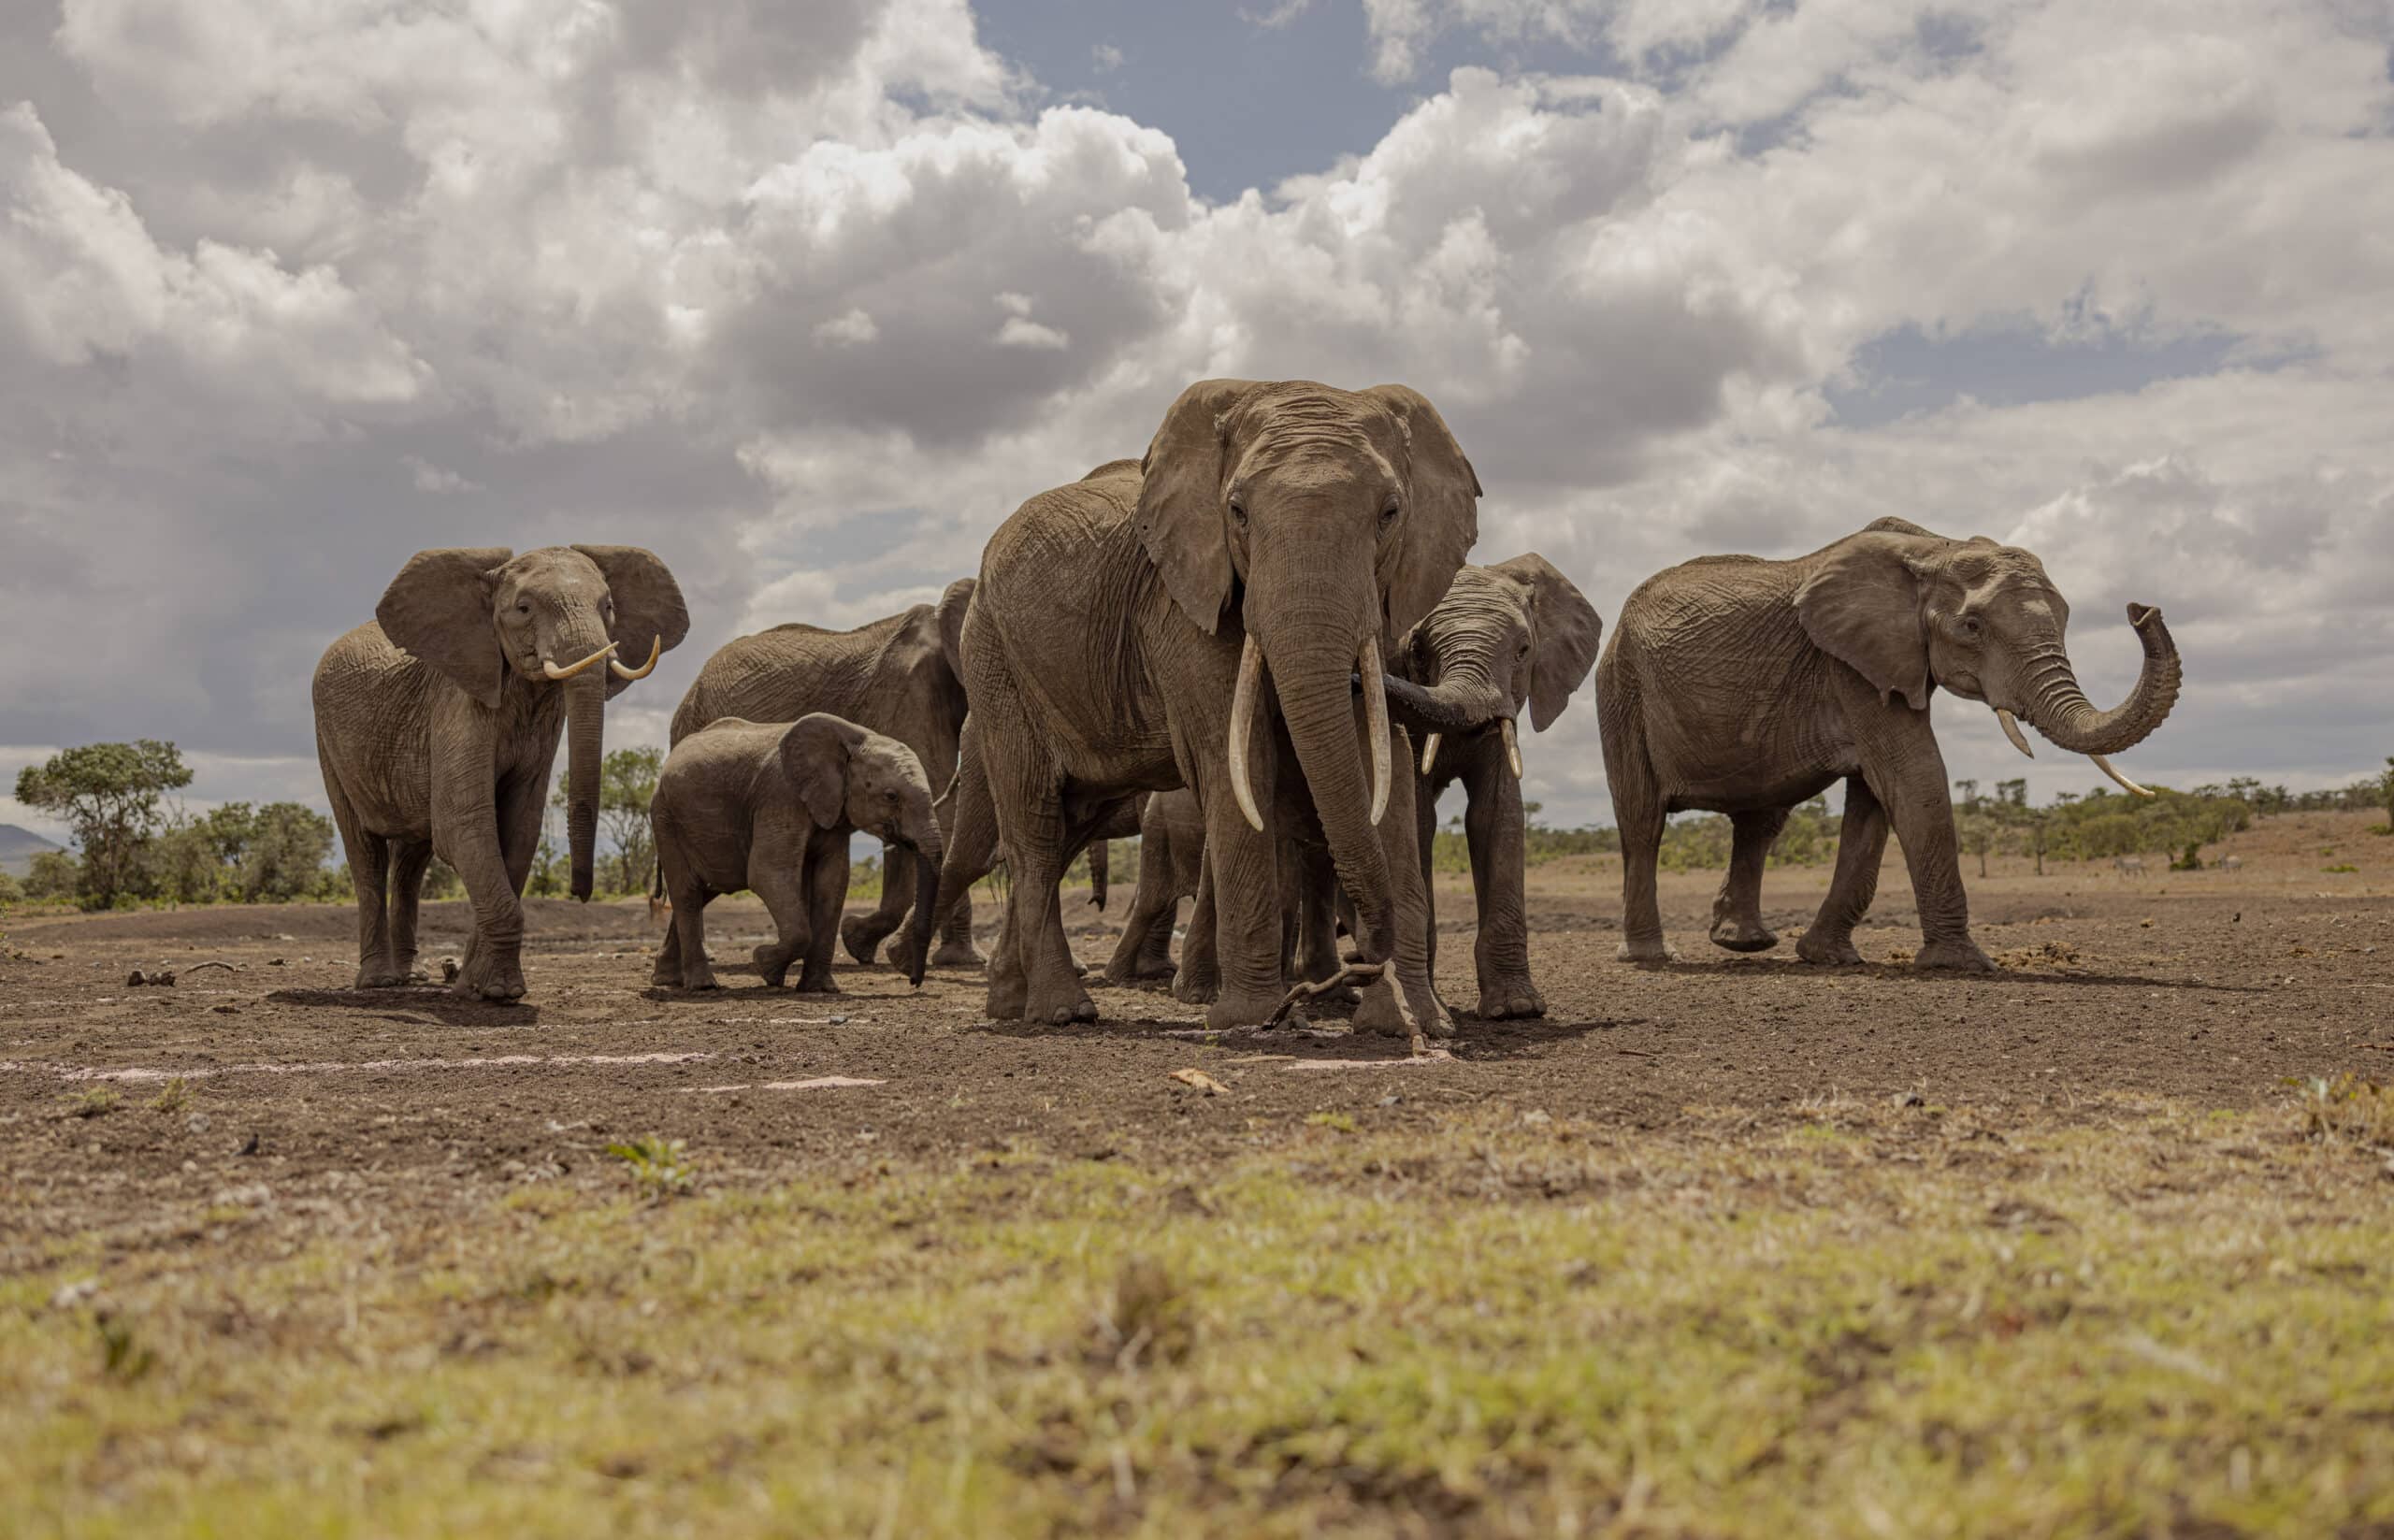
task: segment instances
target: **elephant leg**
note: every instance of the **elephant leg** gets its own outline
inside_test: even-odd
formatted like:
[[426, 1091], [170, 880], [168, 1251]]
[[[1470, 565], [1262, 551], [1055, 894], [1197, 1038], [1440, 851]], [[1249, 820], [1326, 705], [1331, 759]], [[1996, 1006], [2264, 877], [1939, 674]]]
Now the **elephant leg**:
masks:
[[659, 871], [671, 902], [671, 918], [652, 974], [652, 982], [661, 986], [710, 991], [719, 986], [705, 948], [703, 911], [711, 897], [685, 858], [677, 841], [659, 840]]
[[1293, 970], [1296, 980], [1317, 982], [1335, 975], [1342, 968], [1335, 939], [1334, 907], [1338, 890], [1334, 870], [1326, 846], [1307, 844], [1299, 847], [1294, 863], [1297, 875], [1292, 898], [1297, 922], [1297, 945]]
[[1478, 1013], [1485, 1020], [1543, 1016], [1546, 1003], [1530, 976], [1525, 893], [1526, 829], [1520, 785], [1500, 748], [1478, 754], [1466, 773], [1465, 833], [1472, 867], [1478, 921], [1473, 955], [1479, 994]]
[[1760, 890], [1768, 853], [1789, 817], [1787, 809], [1766, 809], [1732, 814], [1733, 854], [1714, 904], [1710, 939], [1720, 947], [1738, 953], [1763, 952], [1776, 945], [1779, 938], [1763, 922], [1760, 911]]
[[1172, 988], [1174, 999], [1189, 1004], [1211, 1004], [1219, 988], [1214, 886], [1210, 852], [1200, 862], [1200, 874]]
[[[1061, 932], [1058, 888], [1070, 852], [1059, 774], [1025, 717], [1023, 703], [1001, 673], [983, 682], [988, 686], [976, 700], [976, 718], [982, 718], [978, 760], [986, 775], [999, 839], [1009, 871], [1006, 926], [1000, 948], [1009, 957], [1004, 970], [992, 967], [988, 1006], [991, 1015], [1060, 1023], [1096, 1019], [1096, 1007], [1075, 971]], [[967, 809], [959, 807], [959, 829]]]
[[997, 857], [998, 829], [987, 775], [977, 748], [975, 725], [968, 718], [964, 733], [967, 747], [960, 756], [950, 799], [949, 823], [943, 832], [945, 855], [940, 892], [947, 911], [941, 923], [941, 941], [929, 961], [933, 967], [981, 968], [987, 960], [973, 942], [972, 887], [991, 870]]
[[1660, 916], [1656, 885], [1659, 849], [1666, 819], [1666, 804], [1646, 751], [1643, 724], [1633, 705], [1623, 709], [1605, 711], [1608, 698], [1600, 679], [1599, 700], [1604, 755], [1622, 858], [1623, 909], [1620, 960], [1637, 962], [1675, 961], [1676, 956], [1666, 943]]
[[1797, 942], [1797, 956], [1805, 961], [1828, 965], [1857, 964], [1864, 961], [1851, 942], [1853, 929], [1868, 909], [1874, 898], [1889, 827], [1884, 809], [1862, 775], [1848, 777], [1839, 848], [1830, 887], [1813, 921]]
[[1354, 1019], [1356, 1029], [1410, 1037], [1416, 1029], [1429, 1037], [1451, 1037], [1454, 1023], [1435, 992], [1429, 963], [1430, 912], [1418, 848], [1417, 776], [1403, 772], [1415, 759], [1409, 737], [1402, 727], [1391, 724], [1392, 777], [1387, 806], [1378, 832], [1390, 882], [1392, 911], [1396, 921], [1394, 952], [1380, 979], [1365, 986]]
[[434, 819], [434, 848], [463, 880], [474, 913], [475, 934], [455, 988], [461, 996], [499, 1000], [519, 1000], [525, 992], [520, 962], [524, 920], [506, 850], [500, 843], [498, 809], [486, 789], [478, 801], [463, 798], [445, 808], [436, 801]]
[[[1914, 960], [1920, 968], [1989, 971], [1994, 966], [1971, 938], [1946, 770], [1925, 723], [1904, 726], [1909, 752], [1878, 760], [1896, 768], [1872, 776], [1872, 787], [1885, 806], [1888, 820], [1903, 850], [1922, 923], [1924, 942]], [[1866, 774], [1874, 760], [1866, 757]]]
[[1106, 983], [1120, 986], [1152, 975], [1149, 963], [1154, 935], [1160, 923], [1163, 928], [1167, 961], [1171, 921], [1178, 901], [1168, 894], [1167, 863], [1158, 858], [1161, 853], [1142, 849], [1141, 871], [1131, 909], [1124, 916], [1124, 930], [1103, 973]]
[[769, 987], [783, 987], [790, 963], [807, 954], [815, 933], [811, 892], [815, 855], [811, 847], [794, 860], [790, 851], [759, 842], [752, 847], [747, 873], [748, 887], [760, 899], [774, 923], [775, 940], [753, 947], [750, 959], [760, 980]]
[[1175, 896], [1168, 899], [1148, 928], [1140, 949], [1137, 976], [1144, 978], [1170, 978], [1175, 971], [1173, 947], [1174, 934], [1179, 924], [1179, 898]]
[[[1251, 828], [1239, 810], [1225, 771], [1219, 784], [1205, 789], [1206, 873], [1184, 949], [1184, 974], [1191, 971], [1186, 959], [1202, 955], [1199, 928], [1211, 893], [1210, 949], [1215, 986], [1207, 1015], [1207, 1026], [1219, 1029], [1262, 1025], [1276, 1011], [1286, 993], [1280, 968], [1281, 915], [1279, 854], [1275, 839]], [[1268, 770], [1255, 779], [1255, 798], [1258, 807], [1271, 811], [1274, 802]]]
[[388, 872], [388, 842], [382, 836], [368, 834], [359, 826], [353, 809], [328, 770], [326, 783], [353, 883], [358, 920], [358, 966], [353, 986], [361, 989], [384, 987], [407, 982], [405, 974], [395, 970], [390, 948], [390, 933], [385, 899]]
[[390, 957], [394, 971], [401, 982], [412, 981], [418, 947], [417, 935], [422, 884], [433, 854], [429, 840], [401, 840], [392, 842], [390, 866]]
[[806, 858], [806, 900], [810, 920], [798, 990], [804, 993], [840, 993], [833, 977], [834, 938], [849, 885], [850, 866], [847, 833], [842, 829], [817, 832]]
[[877, 907], [868, 914], [848, 917], [839, 921], [838, 931], [842, 944], [856, 962], [869, 965], [883, 940], [900, 928], [914, 902], [916, 884], [914, 865], [901, 850], [886, 846], [882, 857], [882, 892]]

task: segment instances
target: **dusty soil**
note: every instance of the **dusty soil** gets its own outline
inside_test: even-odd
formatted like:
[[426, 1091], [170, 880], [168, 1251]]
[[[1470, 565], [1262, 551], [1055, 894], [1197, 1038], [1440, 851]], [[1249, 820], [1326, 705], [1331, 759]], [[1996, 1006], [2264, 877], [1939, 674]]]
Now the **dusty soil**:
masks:
[[[1796, 963], [1787, 939], [1773, 955], [1736, 958], [1706, 942], [1712, 874], [1667, 878], [1665, 913], [1682, 963], [1645, 969], [1617, 963], [1618, 871], [1607, 860], [1553, 863], [1532, 873], [1533, 963], [1550, 1007], [1543, 1022], [1462, 1022], [1450, 1061], [1403, 1063], [1401, 1043], [1349, 1035], [1331, 1017], [1307, 1031], [1205, 1037], [1201, 1014], [1156, 989], [1096, 989], [1103, 1019], [1074, 1029], [988, 1021], [978, 972], [935, 972], [917, 992], [887, 968], [840, 967], [838, 997], [768, 991], [733, 960], [717, 994], [670, 996], [645, 983], [655, 935], [644, 905], [533, 904], [525, 1004], [463, 1003], [437, 987], [352, 993], [351, 912], [323, 905], [20, 919], [0, 969], [0, 1170], [7, 1179], [0, 1265], [24, 1265], [50, 1237], [144, 1224], [232, 1183], [361, 1184], [408, 1206], [471, 1201], [523, 1180], [599, 1181], [606, 1143], [650, 1133], [686, 1141], [716, 1181], [767, 1180], [867, 1160], [947, 1163], [995, 1147], [1034, 1145], [1069, 1157], [1205, 1161], [1328, 1111], [1382, 1127], [1493, 1098], [1641, 1129], [1667, 1126], [1693, 1106], [1784, 1107], [1811, 1099], [1904, 1094], [2062, 1118], [2096, 1094], [2142, 1093], [2230, 1109], [2282, 1094], [2285, 1077], [2394, 1072], [2394, 841], [2367, 838], [2356, 817], [2300, 829], [2282, 820], [2245, 835], [2245, 870], [2125, 878], [2104, 866], [1997, 872], [1972, 885], [1977, 934], [2004, 970], [1986, 979], [1924, 974], [1900, 965], [1918, 940], [1902, 870], [1891, 864], [1861, 947], [1871, 965], [1826, 971]], [[1469, 1006], [1467, 890], [1443, 886], [1442, 975], [1449, 1000]], [[1774, 871], [1766, 902], [1783, 937], [1818, 901], [1825, 871]], [[765, 930], [760, 908], [727, 900], [710, 913], [716, 957], [740, 960]], [[426, 906], [427, 958], [463, 943], [464, 905]], [[1078, 954], [1102, 963], [1115, 929], [1074, 894]], [[1175, 1082], [1172, 1072], [1200, 1064], [1227, 1089], [1215, 1095]], [[178, 971], [172, 987], [127, 986], [129, 971]], [[2321, 845], [2359, 871], [2323, 874]]]

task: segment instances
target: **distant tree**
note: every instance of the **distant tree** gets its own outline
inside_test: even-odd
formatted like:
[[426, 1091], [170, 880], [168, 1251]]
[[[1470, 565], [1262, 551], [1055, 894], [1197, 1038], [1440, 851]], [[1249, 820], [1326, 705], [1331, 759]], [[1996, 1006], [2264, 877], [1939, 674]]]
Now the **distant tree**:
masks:
[[15, 797], [25, 805], [58, 814], [72, 828], [81, 856], [80, 896], [84, 908], [106, 909], [129, 893], [146, 846], [163, 825], [165, 793], [189, 784], [193, 778], [173, 743], [143, 739], [134, 743], [99, 743], [66, 749], [39, 767], [27, 767], [19, 774]]
[[420, 893], [421, 899], [437, 901], [457, 899], [464, 895], [464, 885], [456, 873], [446, 862], [436, 856], [428, 863]]
[[319, 888], [325, 862], [332, 850], [336, 831], [330, 820], [302, 804], [280, 801], [261, 807], [251, 819], [238, 861], [238, 878], [242, 898], [249, 902], [291, 902], [307, 897]]
[[23, 888], [26, 899], [31, 901], [50, 901], [75, 897], [79, 883], [79, 867], [73, 857], [62, 851], [44, 851], [34, 856]]
[[599, 822], [616, 853], [619, 892], [644, 892], [650, 887], [654, 845], [649, 812], [665, 755], [656, 745], [614, 750], [604, 756], [600, 772]]
[[1974, 799], [1964, 804], [1964, 811], [1957, 820], [1957, 829], [1962, 849], [1978, 856], [1980, 877], [1988, 876], [1987, 856], [1996, 841], [2000, 827], [1993, 815], [1981, 808]]
[[22, 901], [24, 894], [15, 876], [0, 869], [0, 904], [7, 904]]

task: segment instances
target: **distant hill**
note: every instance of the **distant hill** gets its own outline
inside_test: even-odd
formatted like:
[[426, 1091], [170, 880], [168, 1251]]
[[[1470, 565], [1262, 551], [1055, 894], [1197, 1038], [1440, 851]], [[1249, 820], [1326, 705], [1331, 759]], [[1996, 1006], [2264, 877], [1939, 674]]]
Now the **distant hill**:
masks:
[[0, 870], [17, 878], [28, 874], [34, 858], [44, 852], [62, 850], [63, 846], [21, 827], [10, 824], [0, 824]]

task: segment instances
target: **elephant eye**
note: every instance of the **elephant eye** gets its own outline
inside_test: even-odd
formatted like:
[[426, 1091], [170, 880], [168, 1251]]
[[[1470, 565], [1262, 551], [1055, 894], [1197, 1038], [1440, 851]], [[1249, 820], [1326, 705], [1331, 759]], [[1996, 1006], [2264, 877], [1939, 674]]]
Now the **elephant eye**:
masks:
[[519, 600], [515, 608], [518, 613], [528, 616], [531, 612], [531, 607], [528, 600]]
[[900, 794], [893, 788], [884, 791], [885, 801], [894, 805], [900, 801]]
[[1234, 497], [1228, 502], [1228, 511], [1233, 521], [1238, 528], [1245, 529], [1247, 524], [1247, 513], [1242, 500]]
[[1378, 521], [1379, 527], [1384, 531], [1391, 527], [1399, 518], [1401, 511], [1400, 504], [1392, 497], [1380, 513]]
[[1957, 636], [1963, 640], [1975, 641], [1979, 640], [1983, 632], [1983, 624], [1974, 616], [1963, 616], [1957, 620], [1955, 628]]

